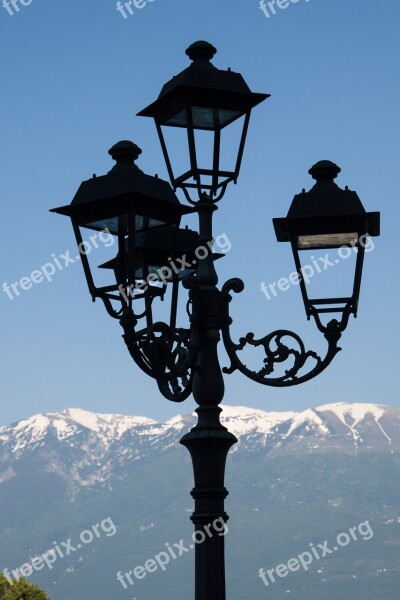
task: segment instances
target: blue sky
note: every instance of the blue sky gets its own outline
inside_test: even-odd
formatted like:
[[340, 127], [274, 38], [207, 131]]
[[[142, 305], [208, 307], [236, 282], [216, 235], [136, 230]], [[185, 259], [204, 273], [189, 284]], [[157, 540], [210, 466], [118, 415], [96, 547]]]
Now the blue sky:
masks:
[[[383, 5], [367, 0], [300, 0], [266, 18], [256, 1], [154, 0], [124, 19], [113, 0], [97, 2], [34, 0], [24, 7], [18, 0], [19, 13], [0, 6], [0, 65], [2, 76], [0, 153], [1, 157], [0, 195], [3, 214], [0, 285], [15, 282], [67, 250], [74, 251], [73, 233], [68, 220], [48, 212], [49, 208], [69, 203], [82, 180], [112, 167], [106, 150], [119, 139], [132, 139], [144, 150], [138, 165], [147, 172], [167, 176], [153, 123], [134, 115], [157, 96], [163, 83], [188, 65], [185, 48], [197, 39], [206, 39], [219, 49], [213, 64], [241, 72], [253, 91], [271, 93], [272, 97], [253, 112], [239, 184], [228, 189], [215, 218], [215, 234], [227, 234], [233, 248], [218, 265], [220, 282], [237, 275], [245, 280], [246, 290], [231, 303], [236, 337], [253, 330], [259, 337], [278, 327], [292, 329], [302, 336], [308, 347], [323, 352], [324, 342], [313, 323], [306, 320], [299, 289], [293, 288], [268, 301], [260, 291], [260, 282], [274, 282], [294, 270], [290, 248], [275, 241], [271, 218], [285, 215], [295, 193], [312, 185], [307, 169], [318, 160], [331, 159], [343, 168], [337, 182], [357, 191], [367, 210], [382, 211], [382, 235], [366, 259], [358, 320], [352, 319], [341, 343], [343, 350], [323, 376], [304, 385], [283, 391], [258, 385], [237, 374], [226, 378], [226, 403], [248, 405], [267, 410], [299, 410], [335, 401], [372, 402], [400, 406], [396, 367], [398, 331], [398, 242], [399, 204], [397, 179], [400, 131], [398, 114], [399, 2], [388, 0]], [[79, 263], [56, 273], [52, 282], [39, 283], [12, 300], [0, 290], [0, 350], [2, 407], [0, 425], [37, 413], [75, 406], [99, 412], [118, 412], [162, 419], [194, 408], [192, 399], [179, 406], [160, 398], [156, 387], [132, 362], [124, 346], [118, 323], [109, 318], [100, 302], [92, 304]], [[339, 268], [325, 275], [340, 281]], [[221, 350], [221, 364], [228, 364]]]

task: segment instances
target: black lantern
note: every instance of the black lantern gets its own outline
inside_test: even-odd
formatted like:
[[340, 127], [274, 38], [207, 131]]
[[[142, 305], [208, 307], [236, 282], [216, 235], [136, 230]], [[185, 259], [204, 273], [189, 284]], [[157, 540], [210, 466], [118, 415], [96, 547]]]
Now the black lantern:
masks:
[[[357, 317], [357, 312], [366, 242], [369, 236], [378, 236], [380, 232], [380, 216], [378, 212], [366, 212], [356, 192], [338, 187], [334, 180], [342, 169], [330, 161], [319, 161], [308, 171], [317, 182], [310, 191], [295, 195], [286, 218], [273, 219], [277, 241], [291, 243], [302, 294], [308, 319], [313, 315], [320, 330], [325, 331], [326, 327], [321, 323], [320, 315], [326, 313], [342, 313], [341, 328], [345, 329], [350, 313]], [[336, 298], [309, 298], [305, 281], [302, 272], [300, 252], [305, 250], [336, 249], [353, 247], [356, 254], [356, 262], [353, 289], [350, 296]]]
[[198, 233], [187, 228], [179, 229], [173, 226], [168, 226], [160, 228], [153, 228], [146, 231], [137, 233], [134, 257], [135, 273], [134, 289], [123, 289], [123, 279], [122, 274], [124, 266], [129, 260], [128, 245], [126, 244], [124, 258], [119, 252], [116, 257], [99, 266], [99, 268], [113, 270], [120, 294], [120, 299], [123, 304], [128, 302], [129, 295], [138, 299], [143, 298], [148, 301], [148, 325], [152, 322], [151, 307], [151, 300], [156, 296], [164, 296], [168, 284], [172, 284], [171, 316], [170, 327], [175, 327], [176, 322], [179, 286], [183, 278], [195, 272], [200, 261], [209, 253], [217, 260], [225, 255], [218, 253], [213, 253], [211, 245], [205, 246], [200, 245]]
[[[145, 232], [141, 232], [136, 235], [135, 260], [135, 277], [137, 281], [163, 282], [168, 283], [176, 279], [180, 280], [187, 275], [195, 271], [203, 252], [197, 253], [197, 248], [199, 244], [199, 234], [187, 228], [183, 229], [168, 226], [158, 230], [151, 229]], [[115, 258], [99, 267], [114, 270], [117, 281], [119, 281], [122, 264], [121, 256], [118, 254]], [[224, 255], [213, 253], [213, 259], [219, 258]], [[207, 247], [205, 251], [212, 252], [211, 248]], [[126, 246], [126, 258], [128, 254]]]
[[[178, 228], [182, 215], [193, 210], [180, 204], [169, 183], [157, 177], [146, 175], [134, 163], [141, 153], [140, 148], [130, 141], [121, 141], [113, 146], [108, 152], [117, 163], [106, 175], [93, 178], [82, 183], [70, 205], [52, 209], [53, 212], [65, 215], [71, 218], [89, 289], [93, 299], [100, 297], [104, 302], [108, 311], [114, 316], [121, 316], [111, 309], [110, 300], [120, 300], [120, 295], [114, 293], [123, 289], [130, 289], [135, 285], [136, 271], [135, 259], [136, 237], [152, 230], [162, 231], [166, 227]], [[81, 228], [107, 232], [117, 237], [120, 259], [117, 280], [106, 286], [96, 287], [85, 249], [85, 242], [82, 237]]]
[[[188, 200], [193, 202], [190, 191], [197, 190], [198, 200], [205, 192], [211, 199], [218, 200], [222, 197], [229, 182], [236, 181], [239, 173], [251, 111], [258, 104], [270, 96], [266, 94], [252, 93], [241, 75], [230, 70], [217, 69], [210, 62], [217, 50], [212, 45], [204, 41], [197, 41], [185, 51], [192, 61], [191, 65], [164, 85], [158, 99], [137, 114], [154, 118], [173, 189], [182, 188]], [[174, 173], [163, 132], [163, 126], [187, 129], [190, 165], [188, 170], [178, 175]], [[243, 126], [235, 159], [230, 169], [226, 170], [220, 165], [221, 133], [224, 128], [241, 118], [243, 116]], [[212, 147], [212, 163], [209, 167], [199, 164], [199, 139], [195, 134], [200, 131], [210, 132], [213, 136]]]

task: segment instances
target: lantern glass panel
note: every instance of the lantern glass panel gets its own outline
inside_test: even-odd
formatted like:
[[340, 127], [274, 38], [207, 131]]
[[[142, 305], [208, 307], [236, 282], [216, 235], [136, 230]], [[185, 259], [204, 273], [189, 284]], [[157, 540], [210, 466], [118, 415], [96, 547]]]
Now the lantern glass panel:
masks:
[[220, 152], [219, 160], [220, 164], [220, 169], [223, 171], [227, 171], [234, 172], [236, 167], [237, 160], [245, 123], [245, 116], [240, 116], [240, 118], [235, 120], [230, 126], [225, 128], [221, 131]]
[[355, 231], [352, 233], [340, 233], [316, 235], [307, 235], [298, 237], [298, 248], [301, 249], [336, 248], [343, 246], [353, 245], [357, 243], [358, 235]]
[[[243, 114], [238, 110], [217, 109], [210, 107], [203, 107], [195, 106], [191, 108], [193, 125], [194, 129], [216, 130], [224, 127], [238, 118]], [[186, 117], [186, 113], [184, 109], [182, 110], [162, 123], [164, 125], [186, 128], [188, 125]]]
[[[212, 171], [213, 167], [214, 144], [215, 134], [213, 131], [199, 130], [194, 131], [194, 136], [196, 155], [196, 160], [198, 169]], [[201, 179], [206, 183], [211, 183], [211, 175], [207, 176], [203, 175]]]
[[88, 233], [88, 227], [74, 225], [74, 229], [79, 251], [79, 257], [82, 263], [91, 293], [93, 291], [91, 285], [98, 289], [116, 287], [116, 282], [115, 277], [111, 274], [98, 269], [98, 265], [113, 258], [118, 247], [118, 237], [104, 228], [95, 233]]
[[[108, 231], [116, 236], [121, 230], [124, 235], [127, 231], [128, 221], [128, 216], [123, 216], [121, 221], [120, 217], [117, 216], [101, 220], [85, 223], [82, 227], [99, 231]], [[140, 216], [142, 215], [135, 215], [135, 228], [137, 232], [139, 232], [147, 229], [166, 225], [165, 222], [156, 219]]]
[[301, 249], [298, 253], [301, 266], [301, 272], [306, 288], [308, 297], [312, 302], [312, 299], [327, 299], [348, 298], [352, 297], [357, 256], [359, 249], [355, 245], [354, 247], [342, 245], [338, 248], [317, 248]]
[[174, 178], [186, 173], [191, 169], [189, 152], [188, 147], [188, 137], [186, 129], [163, 126], [160, 128], [166, 147]]
[[[240, 112], [235, 112], [235, 119], [232, 124], [233, 111], [213, 111], [212, 115], [218, 113], [226, 118], [225, 125], [229, 116], [229, 127], [221, 128], [216, 127], [211, 123], [210, 127], [196, 127], [196, 121], [187, 131], [183, 128], [160, 126], [165, 144], [172, 171], [172, 178], [176, 187], [185, 187], [192, 190], [192, 195], [200, 183], [200, 190], [210, 195], [211, 189], [216, 196], [224, 182], [235, 180], [238, 173], [238, 164], [245, 124], [245, 118]], [[191, 147], [191, 134], [194, 142]], [[182, 152], [182, 148], [186, 148], [186, 152]], [[178, 131], [182, 135], [177, 135]]]

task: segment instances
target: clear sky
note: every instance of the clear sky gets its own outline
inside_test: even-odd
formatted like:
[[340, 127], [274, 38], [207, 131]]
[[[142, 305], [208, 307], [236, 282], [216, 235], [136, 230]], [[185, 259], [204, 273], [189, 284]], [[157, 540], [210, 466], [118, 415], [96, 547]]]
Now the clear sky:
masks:
[[[187, 66], [186, 46], [202, 38], [218, 47], [214, 65], [241, 72], [253, 91], [272, 93], [271, 98], [254, 110], [238, 185], [229, 188], [215, 218], [215, 234], [226, 234], [233, 248], [218, 264], [220, 282], [237, 275], [246, 280], [245, 292], [233, 300], [234, 334], [239, 337], [252, 330], [259, 337], [278, 327], [293, 329], [302, 335], [308, 347], [324, 352], [324, 341], [312, 322], [307, 322], [297, 286], [268, 301], [260, 290], [260, 282], [274, 282], [294, 270], [289, 246], [276, 243], [271, 218], [285, 215], [294, 194], [313, 184], [307, 171], [317, 160], [330, 159], [343, 168], [337, 182], [357, 191], [367, 210], [382, 211], [382, 235], [366, 258], [358, 320], [352, 319], [342, 341], [343, 351], [320, 378], [298, 387], [280, 390], [258, 385], [239, 375], [226, 376], [226, 403], [272, 410], [298, 410], [336, 401], [381, 403], [400, 406], [397, 371], [399, 314], [398, 185], [399, 151], [399, 1], [379, 3], [368, 0], [289, 0], [264, 14], [256, 0], [155, 0], [122, 15], [113, 0], [22, 0], [0, 7], [1, 131], [0, 142], [1, 162], [0, 195], [3, 218], [0, 285], [14, 283], [68, 250], [75, 256], [73, 232], [68, 219], [49, 213], [47, 209], [69, 203], [82, 180], [107, 171], [113, 165], [106, 151], [119, 139], [132, 139], [144, 150], [138, 165], [146, 171], [168, 178], [152, 121], [134, 115], [157, 97], [163, 83]], [[55, 274], [52, 282], [38, 283], [11, 300], [0, 288], [0, 341], [1, 399], [0, 424], [6, 424], [39, 412], [56, 411], [73, 406], [99, 412], [119, 412], [163, 419], [194, 408], [192, 399], [179, 406], [159, 397], [156, 385], [134, 366], [121, 338], [121, 327], [107, 315], [100, 301], [92, 305], [80, 264], [72, 264]], [[342, 275], [339, 267], [321, 275], [339, 286]], [[228, 363], [221, 351], [221, 363]]]

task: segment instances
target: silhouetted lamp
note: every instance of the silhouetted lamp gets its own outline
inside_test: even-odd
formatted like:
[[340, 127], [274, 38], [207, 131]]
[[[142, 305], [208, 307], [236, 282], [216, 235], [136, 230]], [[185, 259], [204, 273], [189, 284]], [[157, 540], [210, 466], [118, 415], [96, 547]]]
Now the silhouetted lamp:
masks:
[[[299, 335], [286, 329], [277, 329], [258, 338], [250, 331], [236, 341], [231, 338], [231, 302], [234, 294], [242, 292], [245, 284], [238, 278], [229, 279], [220, 288], [211, 250], [213, 238], [213, 216], [229, 182], [238, 178], [251, 110], [269, 95], [252, 93], [240, 74], [215, 68], [210, 61], [217, 50], [210, 44], [200, 40], [186, 50], [192, 64], [163, 87], [158, 99], [139, 114], [154, 118], [172, 185], [182, 189], [191, 206], [182, 206], [167, 182], [144, 174], [134, 163], [142, 151], [130, 142], [119, 142], [109, 152], [117, 163], [107, 175], [83, 182], [71, 204], [54, 210], [71, 218], [79, 247], [83, 245], [80, 228], [109, 231], [118, 238], [118, 250], [113, 259], [101, 264], [103, 274], [114, 278], [109, 286], [95, 287], [86, 254], [82, 252], [82, 261], [92, 298], [101, 297], [109, 313], [119, 320], [124, 332], [123, 338], [136, 365], [155, 380], [164, 397], [174, 402], [182, 402], [192, 394], [197, 406], [198, 422], [180, 441], [191, 453], [194, 472], [194, 487], [191, 493], [195, 506], [191, 518], [195, 526], [196, 600], [225, 600], [224, 535], [210, 535], [209, 525], [229, 519], [223, 503], [228, 493], [223, 480], [228, 451], [237, 440], [220, 422], [221, 404], [224, 394], [223, 373], [230, 374], [238, 371], [257, 383], [277, 388], [299, 385], [320, 375], [340, 350], [338, 344], [351, 313], [356, 316], [366, 236], [379, 235], [379, 213], [367, 213], [355, 192], [340, 189], [333, 181], [341, 169], [329, 161], [320, 161], [309, 170], [316, 182], [311, 190], [295, 196], [286, 219], [273, 219], [278, 241], [291, 242], [297, 269], [301, 275], [300, 253], [312, 250], [354, 246], [357, 253], [353, 292], [345, 298], [308, 298], [306, 284], [301, 280], [301, 288], [308, 318], [314, 317], [328, 344], [324, 357], [307, 348]], [[174, 175], [163, 132], [165, 127], [180, 128], [188, 142], [190, 169]], [[233, 166], [227, 171], [221, 165], [221, 133], [232, 124], [241, 124], [239, 147], [228, 146], [228, 153], [234, 156]], [[153, 299], [164, 294], [169, 286], [172, 290], [171, 314], [168, 320], [153, 321]], [[187, 291], [183, 327], [176, 325], [178, 288], [181, 281]], [[179, 229], [182, 214], [196, 212], [200, 223], [198, 232]], [[208, 158], [211, 168], [199, 163], [198, 150], [204, 151], [203, 132], [213, 139]], [[218, 356], [218, 345], [221, 339], [231, 364], [221, 369]], [[320, 319], [322, 313], [342, 313], [341, 321], [334, 319], [324, 326]], [[246, 206], [239, 218], [257, 219], [256, 209]], [[248, 359], [252, 347], [260, 364], [249, 366]], [[140, 313], [132, 296], [144, 300], [144, 309]], [[177, 272], [171, 264], [178, 257], [185, 260]], [[176, 145], [176, 156], [185, 155], [183, 148]], [[199, 254], [202, 246], [210, 251]]]
[[307, 250], [330, 249], [345, 247], [354, 248], [357, 255], [352, 296], [340, 298], [309, 298], [306, 285], [303, 277], [299, 278], [303, 298], [308, 318], [314, 316], [320, 330], [325, 331], [326, 327], [321, 323], [319, 315], [326, 313], [342, 313], [342, 320], [338, 326], [341, 331], [345, 328], [350, 314], [357, 315], [357, 311], [366, 241], [367, 236], [378, 236], [380, 231], [380, 217], [378, 212], [366, 212], [356, 192], [341, 188], [333, 181], [342, 170], [332, 162], [324, 160], [317, 163], [308, 171], [317, 182], [309, 192], [304, 191], [294, 197], [286, 218], [273, 219], [277, 241], [291, 243], [297, 270], [301, 275], [301, 251]]
[[[92, 178], [82, 183], [70, 205], [52, 209], [54, 212], [65, 215], [71, 218], [89, 289], [93, 299], [100, 296], [109, 308], [109, 300], [121, 299], [114, 294], [120, 285], [127, 289], [135, 285], [137, 270], [143, 268], [135, 251], [137, 244], [136, 238], [140, 235], [139, 243], [145, 233], [154, 230], [160, 231], [167, 226], [174, 228], [178, 227], [182, 215], [192, 210], [180, 204], [169, 183], [157, 177], [147, 175], [136, 166], [135, 162], [141, 153], [141, 149], [130, 141], [121, 141], [113, 146], [108, 152], [117, 163], [106, 175]], [[85, 243], [82, 237], [81, 228], [99, 231], [107, 231], [118, 238], [118, 251], [120, 258], [117, 271], [117, 280], [106, 286], [96, 287], [85, 250]], [[171, 234], [168, 239], [172, 242]], [[138, 259], [139, 265], [135, 266]]]
[[[230, 70], [218, 69], [210, 62], [216, 52], [216, 48], [207, 42], [199, 40], [187, 48], [186, 53], [192, 61], [192, 64], [164, 85], [157, 100], [141, 111], [138, 116], [146, 116], [154, 118], [171, 182], [175, 189], [182, 188], [188, 200], [192, 200], [190, 192], [197, 189], [197, 200], [205, 193], [213, 199], [222, 197], [229, 182], [236, 181], [239, 174], [251, 110], [270, 95], [251, 92], [241, 75]], [[190, 164], [190, 170], [175, 175], [162, 130], [162, 126], [183, 128], [187, 130]], [[244, 117], [239, 146], [236, 151], [235, 158], [230, 170], [224, 170], [220, 164], [221, 131], [240, 118]], [[213, 146], [212, 169], [200, 164], [196, 143], [196, 130], [213, 132]]]

